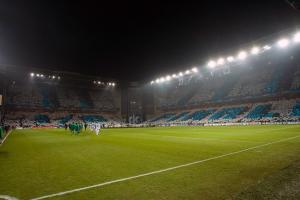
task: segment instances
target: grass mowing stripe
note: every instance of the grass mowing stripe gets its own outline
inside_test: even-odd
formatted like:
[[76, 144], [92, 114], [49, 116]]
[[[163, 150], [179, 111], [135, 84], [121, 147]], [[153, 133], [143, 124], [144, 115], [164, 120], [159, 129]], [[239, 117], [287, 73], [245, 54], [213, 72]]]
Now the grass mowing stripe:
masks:
[[295, 136], [267, 143], [263, 144], [237, 151], [217, 156], [205, 159], [192, 162], [163, 169], [146, 173], [134, 176], [118, 179], [93, 185], [83, 187], [65, 191], [47, 195], [39, 197], [33, 198], [30, 200], [38, 200], [50, 198], [58, 196], [61, 196], [90, 189], [104, 186], [112, 184], [126, 181], [152, 175], [170, 171], [181, 168], [186, 167], [197, 164], [202, 163], [209, 161], [214, 160], [225, 157], [234, 155], [248, 151], [275, 144], [291, 140], [300, 137], [300, 135]]

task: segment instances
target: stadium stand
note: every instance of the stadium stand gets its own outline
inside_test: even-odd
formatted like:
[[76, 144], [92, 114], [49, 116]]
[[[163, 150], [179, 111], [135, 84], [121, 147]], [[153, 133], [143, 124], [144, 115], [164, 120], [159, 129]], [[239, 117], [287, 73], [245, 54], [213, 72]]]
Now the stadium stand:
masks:
[[300, 67], [298, 67], [294, 74], [293, 80], [291, 86], [291, 90], [294, 91], [299, 91], [300, 89]]
[[89, 123], [98, 122], [105, 122], [108, 120], [103, 117], [104, 116], [98, 115], [84, 115], [83, 117], [82, 115], [82, 120]]
[[161, 115], [151, 120], [151, 122], [152, 122], [167, 121], [171, 119], [173, 117], [177, 115], [174, 113], [167, 113], [162, 115]]
[[170, 118], [169, 119], [168, 121], [173, 121], [178, 120], [185, 117], [187, 115], [188, 115], [189, 112], [183, 112]]
[[256, 106], [250, 111], [246, 117], [252, 119], [262, 118], [266, 116], [271, 108], [272, 105], [270, 104], [265, 104], [263, 105], [258, 105]]
[[296, 102], [292, 110], [291, 115], [293, 116], [300, 117], [300, 102], [298, 102], [300, 101]]
[[[143, 97], [143, 92], [133, 99], [135, 107], [130, 116], [125, 114], [132, 107], [129, 102], [122, 103], [121, 90], [113, 90], [106, 86], [100, 87], [91, 84], [92, 80], [83, 84], [79, 81], [74, 84], [72, 80], [57, 84], [42, 82], [11, 81], [8, 85], [7, 90], [5, 122], [17, 126], [34, 126], [38, 125], [49, 126], [61, 126], [67, 123], [76, 122], [124, 123], [122, 122], [140, 123], [160, 125], [176, 125], [229, 123], [260, 122], [282, 122], [299, 121], [300, 113], [299, 109], [300, 87], [300, 72], [299, 61], [293, 57], [283, 60], [279, 58], [271, 62], [267, 59], [260, 61], [256, 60], [232, 69], [225, 66], [214, 69], [200, 70], [202, 72], [189, 75], [183, 75], [160, 84], [153, 84], [147, 98], [151, 104], [146, 110], [143, 101], [139, 101], [137, 97]], [[139, 91], [143, 91], [146, 87], [139, 85]], [[148, 108], [151, 110], [150, 114], [146, 113]], [[126, 121], [126, 117], [131, 120]]]
[[214, 110], [210, 109], [206, 110], [204, 110], [196, 111], [191, 114], [187, 116], [182, 119], [183, 121], [192, 120], [197, 120], [199, 121], [205, 118], [214, 112]]

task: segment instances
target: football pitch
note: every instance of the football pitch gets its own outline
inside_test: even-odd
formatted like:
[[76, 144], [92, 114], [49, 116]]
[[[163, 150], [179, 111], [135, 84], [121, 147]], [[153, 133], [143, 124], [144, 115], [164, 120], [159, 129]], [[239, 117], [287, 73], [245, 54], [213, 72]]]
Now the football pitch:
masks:
[[300, 199], [300, 125], [264, 125], [260, 126], [197, 127], [170, 127], [102, 129], [98, 137], [90, 131], [84, 131], [78, 135], [74, 135], [63, 129], [32, 129], [14, 130], [0, 148], [0, 195], [6, 195], [20, 199], [123, 199], [155, 200], [160, 199], [166, 200], [197, 199]]

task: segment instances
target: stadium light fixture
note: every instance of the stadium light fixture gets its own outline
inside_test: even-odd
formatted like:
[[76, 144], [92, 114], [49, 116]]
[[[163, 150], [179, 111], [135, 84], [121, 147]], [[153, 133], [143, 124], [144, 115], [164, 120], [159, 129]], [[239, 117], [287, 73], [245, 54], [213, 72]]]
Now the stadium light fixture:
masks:
[[30, 76], [33, 77], [34, 77], [35, 74], [34, 73], [30, 73]]
[[234, 57], [232, 56], [228, 56], [227, 59], [228, 62], [233, 62], [234, 61]]
[[157, 78], [155, 82], [158, 83], [161, 81], [158, 79]]
[[192, 70], [195, 74], [196, 73], [198, 72], [198, 68], [197, 67], [193, 67]]
[[178, 76], [175, 74], [173, 74], [172, 77], [175, 78]]
[[150, 83], [151, 85], [154, 84], [154, 81], [151, 81]]
[[240, 51], [238, 55], [238, 57], [241, 61], [242, 60], [246, 59], [247, 55], [248, 54], [244, 51]]
[[183, 76], [183, 73], [182, 72], [179, 72], [178, 76], [181, 76], [179, 77]]
[[190, 74], [190, 71], [188, 70], [186, 70], [185, 74]]
[[218, 59], [217, 62], [218, 65], [223, 65], [225, 62], [224, 57], [223, 59], [222, 57]]
[[55, 76], [52, 76], [52, 79], [55, 79]]
[[101, 82], [99, 81], [96, 83], [101, 84]]
[[113, 88], [115, 85], [114, 81], [112, 84]]
[[42, 74], [39, 76], [44, 77], [44, 75]]
[[212, 60], [208, 62], [208, 67], [210, 68], [214, 68], [216, 66], [216, 62]]
[[279, 40], [278, 41], [277, 43], [278, 47], [283, 48], [285, 48], [289, 45], [290, 41], [288, 39], [284, 38], [283, 38]]
[[262, 48], [265, 50], [270, 50], [271, 48], [271, 46], [267, 45], [266, 45]]
[[40, 77], [40, 74], [36, 74], [37, 77]]
[[164, 76], [163, 78], [162, 76], [160, 79], [160, 82], [164, 82], [165, 80]]
[[171, 76], [167, 75], [169, 76], [166, 76], [165, 80], [169, 81], [171, 78]]
[[258, 47], [253, 47], [251, 50], [251, 54], [253, 55], [257, 55], [260, 51], [260, 48]]
[[295, 43], [299, 43], [300, 41], [300, 32], [298, 32], [294, 35], [293, 40]]

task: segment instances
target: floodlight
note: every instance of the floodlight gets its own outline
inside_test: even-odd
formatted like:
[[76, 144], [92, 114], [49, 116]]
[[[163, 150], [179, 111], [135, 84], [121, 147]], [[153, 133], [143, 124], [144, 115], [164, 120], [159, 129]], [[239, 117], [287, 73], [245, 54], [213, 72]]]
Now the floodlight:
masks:
[[161, 81], [158, 79], [156, 79], [156, 83], [159, 83]]
[[160, 79], [161, 82], [164, 82], [165, 80], [164, 76], [163, 78], [162, 76]]
[[293, 40], [295, 43], [299, 43], [300, 41], [300, 32], [297, 32], [294, 36]]
[[151, 85], [154, 84], [154, 81], [151, 81], [150, 83]]
[[239, 51], [238, 57], [240, 60], [244, 60], [247, 56], [247, 53], [245, 51], [241, 51], [240, 53]]
[[52, 79], [55, 79], [55, 76], [52, 76]]
[[194, 73], [197, 73], [198, 71], [197, 67], [193, 67], [192, 70]]
[[168, 81], [171, 79], [171, 76], [168, 75], [168, 77], [167, 75], [165, 79]]
[[228, 56], [227, 59], [228, 62], [233, 62], [234, 61], [234, 57], [230, 56]]
[[33, 77], [34, 77], [35, 74], [34, 73], [30, 73], [30, 76]]
[[188, 70], [186, 70], [185, 74], [190, 74], [190, 71]]
[[101, 82], [99, 81], [96, 83], [101, 84]]
[[271, 48], [271, 46], [267, 45], [266, 45], [262, 48], [265, 50], [270, 50]]
[[181, 72], [180, 71], [178, 75], [180, 76], [183, 76], [183, 73]]
[[113, 81], [112, 86], [115, 86], [115, 83]]
[[175, 78], [178, 76], [175, 74], [173, 74], [172, 77]]
[[36, 74], [37, 77], [40, 77], [40, 74]]
[[208, 67], [213, 68], [216, 66], [216, 62], [212, 60], [208, 62]]
[[223, 65], [225, 62], [224, 58], [219, 58], [217, 61], [218, 66], [219, 65]]
[[260, 50], [259, 47], [253, 47], [251, 50], [251, 54], [255, 55], [259, 53]]
[[277, 43], [278, 47], [283, 48], [285, 48], [289, 45], [290, 41], [288, 39], [284, 38], [280, 39]]

